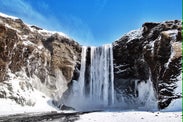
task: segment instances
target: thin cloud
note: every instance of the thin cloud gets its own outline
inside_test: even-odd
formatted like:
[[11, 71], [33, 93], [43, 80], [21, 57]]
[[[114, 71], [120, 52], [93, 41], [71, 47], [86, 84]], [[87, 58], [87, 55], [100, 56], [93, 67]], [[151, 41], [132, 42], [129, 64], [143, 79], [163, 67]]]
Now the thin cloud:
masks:
[[[38, 11], [29, 3], [23, 0], [0, 0], [0, 10], [8, 14], [10, 14], [18, 17], [23, 19], [26, 23], [40, 26], [49, 30], [57, 31], [61, 31], [66, 34], [70, 36], [78, 41], [84, 45], [86, 45], [92, 42], [94, 39], [93, 35], [88, 25], [81, 20], [80, 18], [76, 17], [73, 15], [68, 15], [62, 16], [66, 19], [66, 23], [62, 23], [59, 19], [49, 13], [49, 10], [46, 16], [42, 14]], [[49, 8], [49, 5], [44, 2], [44, 6], [40, 6], [43, 4], [38, 2], [38, 4], [39, 6], [44, 8], [45, 10]]]
[[14, 13], [21, 17], [26, 18], [26, 17], [31, 18], [37, 17], [35, 18], [39, 20], [44, 20], [45, 18], [40, 14], [33, 9], [29, 4], [24, 1], [20, 0], [15, 0], [17, 1], [13, 0], [0, 0], [2, 5], [1, 6], [6, 9], [8, 9], [6, 10], [10, 13]]

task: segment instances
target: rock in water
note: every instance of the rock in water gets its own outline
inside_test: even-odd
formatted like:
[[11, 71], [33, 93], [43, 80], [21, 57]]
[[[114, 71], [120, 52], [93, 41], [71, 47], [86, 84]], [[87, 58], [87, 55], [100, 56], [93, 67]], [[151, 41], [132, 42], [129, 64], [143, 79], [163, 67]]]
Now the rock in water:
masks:
[[67, 106], [63, 104], [60, 106], [61, 111], [62, 110], [76, 110], [74, 108]]

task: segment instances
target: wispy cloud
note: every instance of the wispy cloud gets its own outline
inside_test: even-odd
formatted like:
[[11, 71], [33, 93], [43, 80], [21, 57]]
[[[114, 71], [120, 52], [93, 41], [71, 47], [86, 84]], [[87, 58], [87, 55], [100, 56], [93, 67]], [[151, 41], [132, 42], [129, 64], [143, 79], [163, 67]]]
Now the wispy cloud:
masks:
[[34, 10], [29, 4], [24, 1], [20, 0], [0, 0], [2, 5], [0, 6], [4, 8], [4, 10], [8, 12], [9, 13], [16, 14], [18, 16], [22, 17], [26, 19], [26, 18], [30, 19], [36, 17], [36, 19], [40, 20], [44, 20], [45, 18], [39, 13]]
[[[92, 40], [94, 40], [94, 38], [92, 32], [87, 24], [80, 19], [80, 18], [73, 15], [64, 15], [63, 18], [67, 20], [63, 22], [58, 18], [56, 18], [56, 16], [50, 14], [49, 12], [45, 15], [40, 12], [31, 5], [31, 4], [24, 0], [0, 0], [0, 11], [4, 12], [11, 15], [16, 16], [23, 19], [26, 23], [30, 24], [34, 24], [50, 30], [62, 31], [63, 32], [75, 39], [81, 43], [85, 45], [91, 44]], [[37, 3], [41, 9], [42, 8], [46, 10], [49, 9], [49, 5], [42, 1], [41, 3], [41, 1]]]

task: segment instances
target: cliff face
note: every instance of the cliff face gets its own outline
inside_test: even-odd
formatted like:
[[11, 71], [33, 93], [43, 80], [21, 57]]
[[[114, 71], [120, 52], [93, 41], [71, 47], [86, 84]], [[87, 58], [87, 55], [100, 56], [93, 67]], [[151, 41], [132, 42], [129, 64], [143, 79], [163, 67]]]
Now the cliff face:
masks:
[[[53, 98], [54, 100], [59, 101], [64, 93], [70, 85], [70, 81], [78, 79], [79, 75], [81, 56], [81, 47], [78, 43], [61, 33], [56, 33], [47, 31], [35, 26], [29, 26], [23, 23], [21, 19], [0, 16], [0, 98], [8, 98], [13, 100], [22, 105], [33, 105], [36, 103], [31, 98], [35, 89], [39, 90]], [[115, 88], [117, 94], [123, 93], [130, 97], [131, 96], [138, 97], [138, 92], [135, 88], [136, 83], [139, 84], [142, 82], [146, 83], [148, 79], [152, 81], [160, 109], [168, 106], [173, 99], [177, 99], [181, 97], [181, 90], [177, 88], [181, 87], [181, 64], [182, 52], [181, 33], [182, 23], [176, 20], [174, 21], [169, 21], [161, 23], [145, 23], [141, 29], [130, 32], [118, 40], [113, 43], [114, 78]]]
[[[154, 89], [156, 92], [156, 96], [158, 100], [158, 104], [160, 109], [162, 109], [166, 107], [170, 104], [173, 99], [181, 98], [181, 68], [182, 49], [181, 34], [182, 23], [176, 20], [174, 21], [168, 21], [161, 23], [145, 23], [141, 29], [131, 32], [125, 35], [120, 39], [113, 43], [114, 67], [114, 76], [115, 86], [118, 94], [122, 92], [130, 95], [135, 95], [135, 81], [138, 81], [138, 83], [145, 82], [149, 79], [153, 82]], [[123, 87], [124, 91], [120, 91]], [[124, 82], [128, 82], [125, 85]]]
[[9, 18], [0, 16], [0, 71], [1, 69], [0, 76], [0, 81], [4, 83], [1, 84], [2, 89], [0, 89], [0, 97], [7, 97], [11, 99], [14, 99], [17, 103], [26, 104], [26, 96], [23, 92], [17, 96], [15, 95], [17, 91], [13, 89], [11, 82], [19, 82], [18, 86], [21, 86], [21, 90], [23, 90], [30, 87], [30, 97], [34, 87], [46, 94], [56, 99], [62, 96], [62, 94], [67, 88], [67, 84], [71, 81], [75, 67], [75, 65], [79, 62], [81, 49], [78, 43], [77, 43], [63, 34], [54, 33], [43, 30], [35, 26], [28, 26], [22, 22], [22, 20], [14, 18]]

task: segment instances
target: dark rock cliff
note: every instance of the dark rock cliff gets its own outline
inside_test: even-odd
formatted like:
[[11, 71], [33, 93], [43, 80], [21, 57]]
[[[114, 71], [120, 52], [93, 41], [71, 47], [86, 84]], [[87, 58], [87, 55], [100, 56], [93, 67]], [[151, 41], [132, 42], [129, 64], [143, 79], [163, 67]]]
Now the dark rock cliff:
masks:
[[[181, 98], [181, 93], [176, 93], [175, 90], [178, 87], [176, 83], [181, 80], [181, 71], [182, 45], [181, 38], [182, 40], [181, 33], [182, 25], [181, 21], [176, 20], [174, 21], [168, 21], [161, 23], [145, 23], [140, 30], [133, 31], [125, 35], [117, 41], [113, 43], [114, 67], [114, 75], [115, 87], [118, 93], [125, 92], [130, 95], [135, 95], [134, 92], [135, 81], [138, 80], [138, 83], [145, 82], [150, 78], [153, 83], [154, 88], [156, 92], [158, 101], [159, 108], [162, 109], [168, 106], [173, 99]], [[126, 91], [121, 91], [122, 87]], [[128, 82], [125, 85], [124, 82]]]

